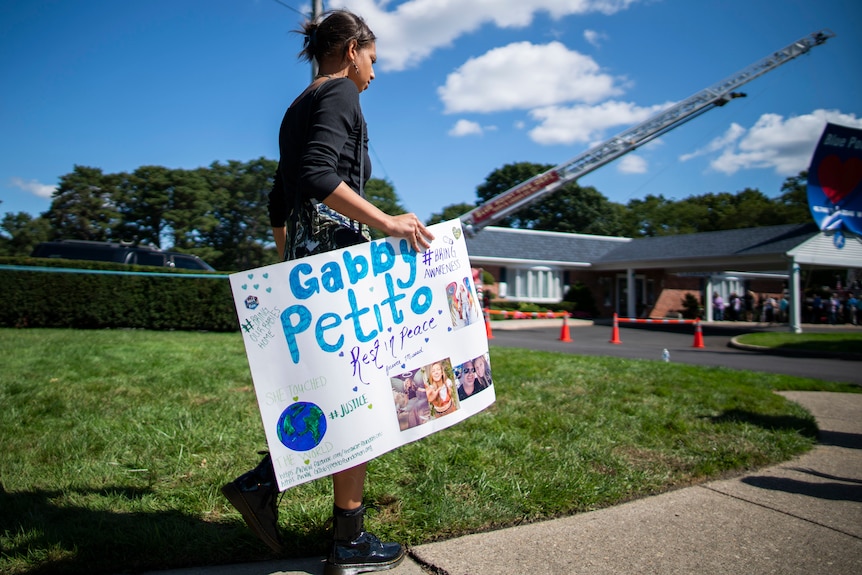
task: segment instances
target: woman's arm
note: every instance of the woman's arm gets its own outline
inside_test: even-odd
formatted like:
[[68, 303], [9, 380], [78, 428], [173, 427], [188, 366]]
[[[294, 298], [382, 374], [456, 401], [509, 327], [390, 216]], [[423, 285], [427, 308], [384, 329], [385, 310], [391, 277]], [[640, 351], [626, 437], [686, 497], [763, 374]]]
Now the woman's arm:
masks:
[[415, 251], [422, 252], [430, 247], [430, 241], [435, 238], [422, 223], [416, 215], [412, 213], [393, 216], [387, 214], [353, 191], [343, 180], [330, 195], [323, 200], [324, 204], [347, 217], [379, 230], [389, 236], [407, 239]]
[[425, 386], [427, 400], [431, 403], [435, 402], [439, 395], [439, 389], [429, 382]]
[[273, 227], [272, 229], [275, 242], [277, 250], [279, 257], [283, 259], [286, 246], [286, 229], [285, 225], [280, 227]]

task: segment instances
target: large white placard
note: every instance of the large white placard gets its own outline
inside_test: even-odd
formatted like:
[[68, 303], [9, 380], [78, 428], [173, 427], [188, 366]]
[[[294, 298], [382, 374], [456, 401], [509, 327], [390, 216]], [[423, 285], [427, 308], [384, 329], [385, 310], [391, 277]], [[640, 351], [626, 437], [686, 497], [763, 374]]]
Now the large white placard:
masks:
[[230, 281], [266, 436], [281, 490], [354, 466], [461, 421], [491, 405], [495, 400], [488, 355], [487, 335], [459, 220], [453, 220], [429, 227], [436, 238], [428, 251], [417, 253], [404, 240], [386, 239], [230, 275]]

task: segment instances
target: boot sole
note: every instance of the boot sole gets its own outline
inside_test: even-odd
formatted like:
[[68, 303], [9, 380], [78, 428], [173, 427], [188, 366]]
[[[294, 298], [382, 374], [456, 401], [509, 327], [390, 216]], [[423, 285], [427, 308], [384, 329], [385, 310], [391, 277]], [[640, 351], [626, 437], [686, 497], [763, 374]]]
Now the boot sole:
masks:
[[346, 564], [341, 564], [326, 562], [323, 575], [355, 575], [391, 569], [397, 566], [402, 562], [406, 555], [402, 546], [402, 552], [397, 558], [388, 562], [382, 563]]
[[245, 522], [252, 531], [268, 546], [277, 553], [282, 553], [284, 549], [282, 544], [270, 536], [263, 527], [241, 493], [233, 483], [228, 483], [221, 488], [221, 492], [228, 500], [241, 514]]

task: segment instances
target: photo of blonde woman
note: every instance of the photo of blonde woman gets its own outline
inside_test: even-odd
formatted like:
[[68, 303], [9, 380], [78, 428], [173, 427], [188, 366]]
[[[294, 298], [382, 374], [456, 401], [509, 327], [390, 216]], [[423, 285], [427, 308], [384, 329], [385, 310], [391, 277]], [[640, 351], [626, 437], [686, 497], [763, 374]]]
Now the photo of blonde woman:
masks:
[[432, 417], [436, 418], [454, 412], [459, 408], [453, 380], [454, 378], [450, 360], [446, 359], [430, 364], [424, 368], [427, 398], [431, 407]]

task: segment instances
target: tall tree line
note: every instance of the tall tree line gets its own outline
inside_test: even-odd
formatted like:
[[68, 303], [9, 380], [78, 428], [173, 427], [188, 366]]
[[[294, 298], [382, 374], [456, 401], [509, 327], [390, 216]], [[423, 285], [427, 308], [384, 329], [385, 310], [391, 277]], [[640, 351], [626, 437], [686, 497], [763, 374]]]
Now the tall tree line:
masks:
[[[504, 227], [639, 238], [807, 222], [811, 220], [807, 199], [807, 172], [802, 172], [785, 180], [777, 197], [771, 198], [758, 190], [747, 188], [738, 192], [712, 192], [676, 200], [659, 195], [648, 195], [642, 199], [632, 199], [626, 205], [612, 202], [592, 186], [583, 187], [574, 182], [567, 183], [553, 193], [523, 208], [495, 224]], [[453, 218], [535, 176], [551, 169], [553, 165], [522, 162], [504, 166], [492, 172], [477, 189], [477, 204], [460, 203], [448, 206], [430, 218], [431, 223]]]
[[[143, 166], [130, 173], [105, 173], [99, 168], [76, 165], [71, 173], [61, 176], [48, 210], [35, 219], [25, 212], [5, 214], [0, 225], [5, 234], [0, 237], [0, 255], [28, 255], [38, 242], [65, 239], [128, 242], [149, 245], [197, 255], [219, 270], [241, 270], [277, 262], [268, 215], [267, 204], [277, 164], [274, 160], [260, 158], [246, 162], [230, 161], [192, 170], [167, 168], [160, 166]], [[366, 187], [369, 200], [390, 213], [404, 213], [391, 184], [384, 180], [372, 179]]]
[[[197, 255], [219, 270], [234, 271], [277, 262], [266, 208], [277, 162], [262, 157], [251, 161], [214, 162], [211, 166], [190, 170], [145, 165], [130, 173], [107, 174], [97, 167], [75, 166], [71, 173], [61, 176], [48, 211], [35, 218], [26, 213], [6, 213], [0, 223], [0, 255], [28, 255], [37, 242], [58, 239], [76, 239], [143, 243]], [[597, 190], [572, 182], [496, 224], [501, 226], [585, 234], [645, 237], [805, 222], [812, 220], [807, 207], [806, 172], [785, 180], [778, 196], [772, 199], [758, 190], [748, 189], [737, 192], [712, 192], [678, 200], [652, 195], [630, 201], [625, 205], [612, 202]], [[524, 162], [509, 164], [492, 172], [476, 189], [477, 205], [554, 166]], [[391, 182], [372, 178], [365, 190], [370, 201], [389, 214], [405, 213]], [[476, 205], [464, 202], [447, 206], [428, 220], [432, 223], [461, 216]]]
[[99, 168], [76, 165], [71, 173], [61, 176], [48, 210], [35, 219], [28, 220], [27, 214], [6, 214], [1, 225], [13, 241], [18, 240], [13, 255], [24, 255], [39, 241], [66, 239], [101, 241], [119, 241], [150, 245], [198, 255], [217, 269], [236, 270], [270, 263], [275, 255], [267, 253], [271, 235], [267, 212], [267, 203], [277, 162], [263, 158], [246, 162], [230, 161], [192, 170], [167, 168], [160, 166], [143, 166], [130, 173], [105, 173]]

